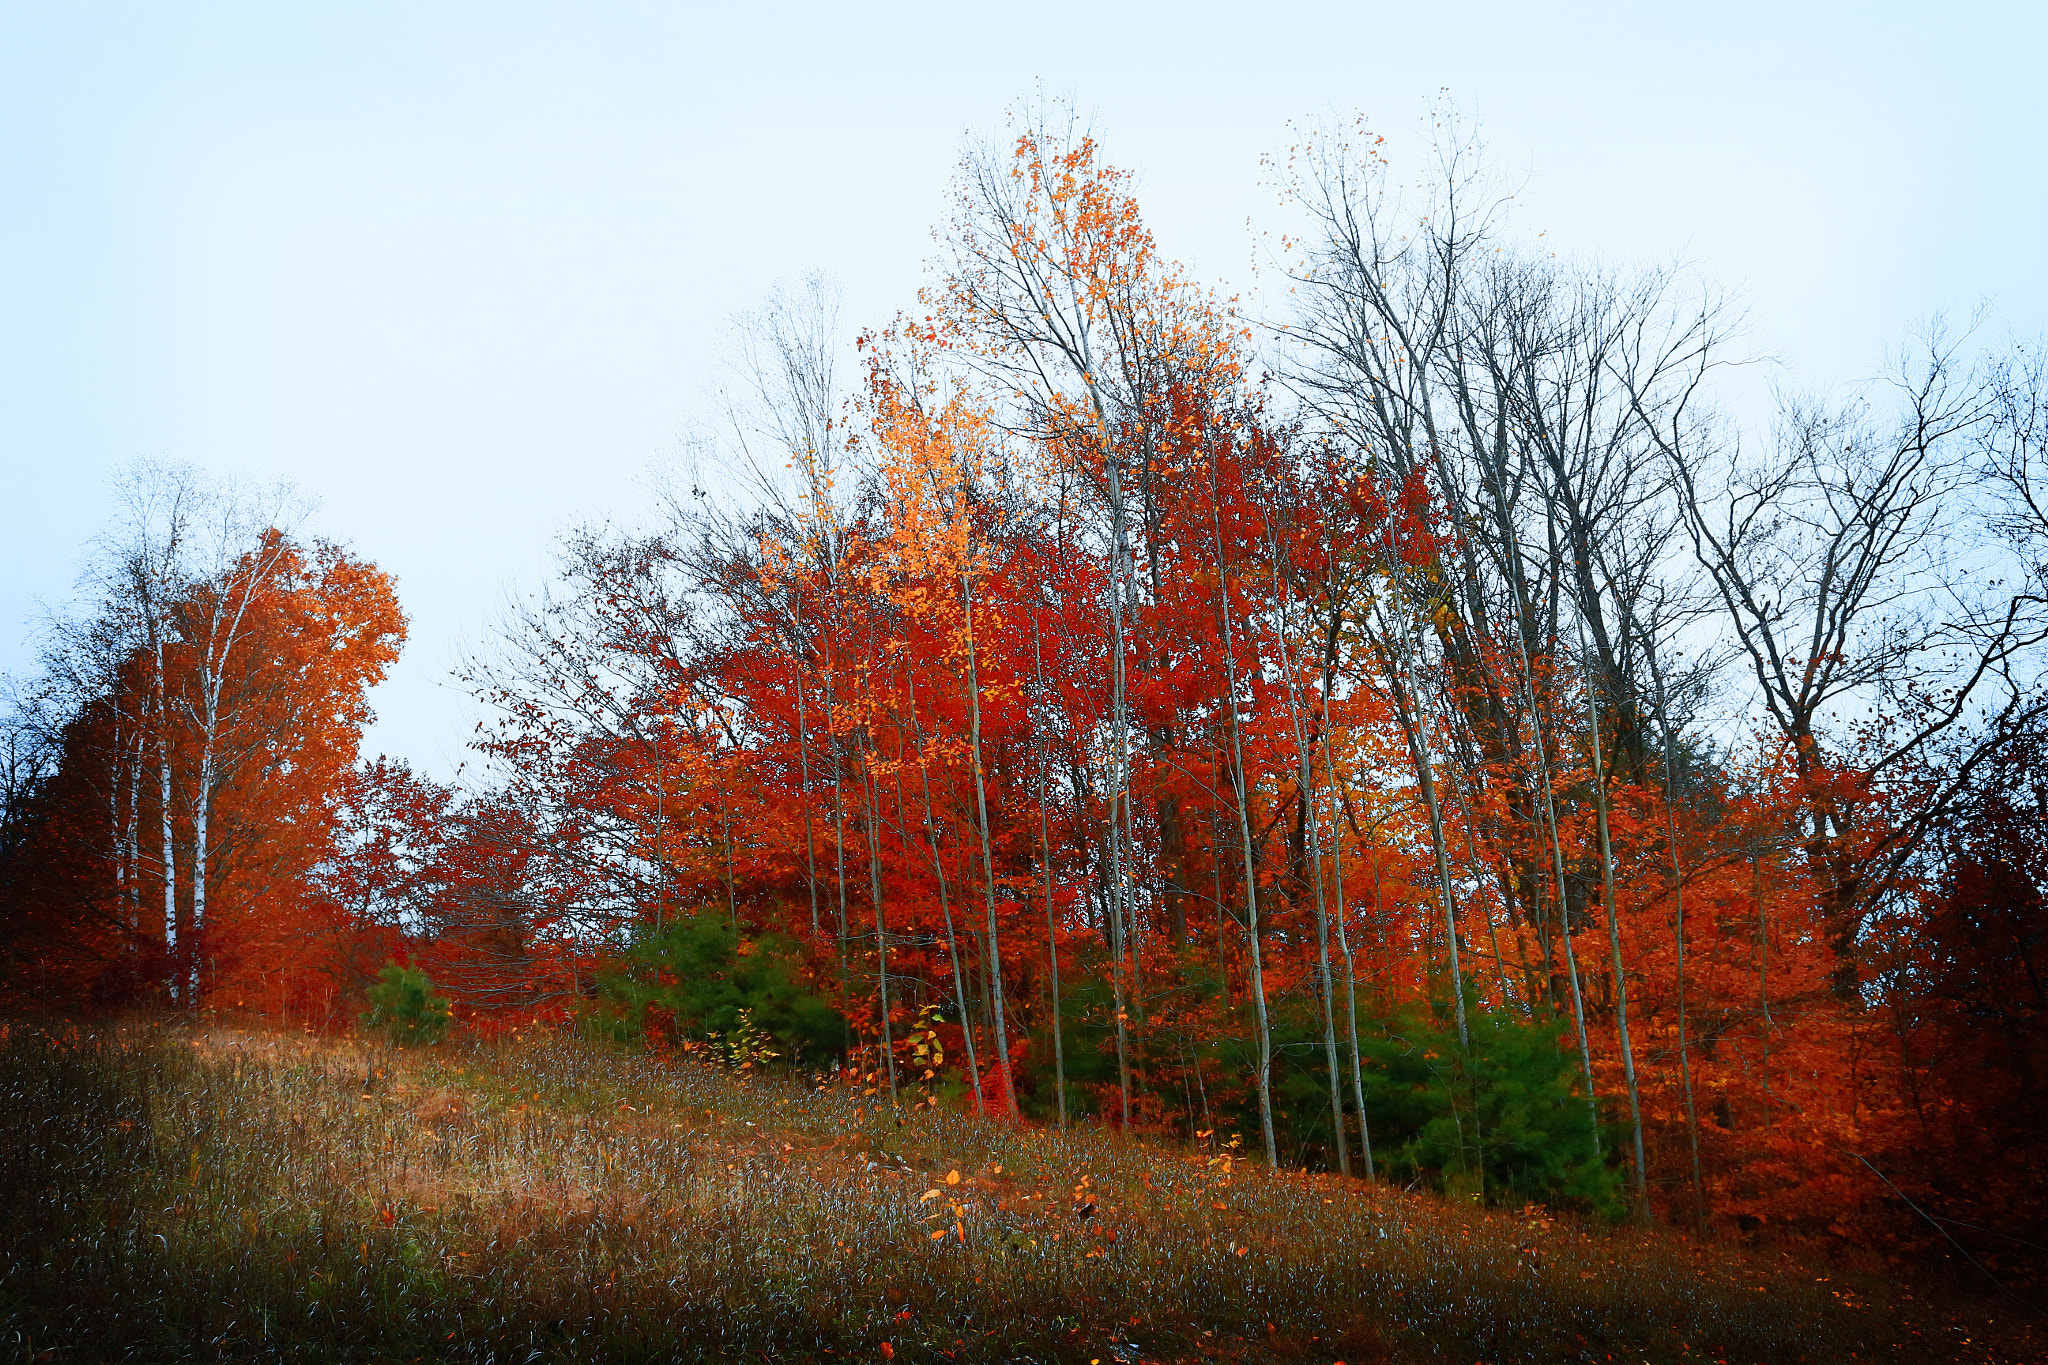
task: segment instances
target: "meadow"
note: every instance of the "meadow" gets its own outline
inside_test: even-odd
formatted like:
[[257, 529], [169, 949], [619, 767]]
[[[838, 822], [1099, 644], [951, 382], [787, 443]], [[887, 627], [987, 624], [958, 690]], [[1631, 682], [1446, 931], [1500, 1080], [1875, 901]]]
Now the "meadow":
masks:
[[1794, 1257], [1591, 1222], [1532, 1206], [1489, 1210], [1353, 1179], [1262, 1170], [1222, 1133], [1195, 1147], [1141, 1141], [1091, 1126], [1065, 1131], [986, 1120], [936, 1100], [892, 1110], [873, 1075], [737, 1074], [714, 1064], [542, 1032], [411, 1049], [222, 1021], [195, 1026], [135, 1018], [98, 1025], [10, 1024], [0, 1045], [0, 1353], [21, 1362], [128, 1360], [455, 1361], [996, 1361], [1131, 1365], [1144, 1361], [2015, 1361], [2048, 1358], [2048, 1334], [1994, 1306]]

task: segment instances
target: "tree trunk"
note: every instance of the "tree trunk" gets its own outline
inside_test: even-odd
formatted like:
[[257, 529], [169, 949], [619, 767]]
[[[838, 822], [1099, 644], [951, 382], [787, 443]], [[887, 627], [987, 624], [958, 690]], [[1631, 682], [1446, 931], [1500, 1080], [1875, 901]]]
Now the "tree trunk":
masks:
[[[1050, 796], [1052, 765], [1049, 745], [1043, 756], [1043, 781], [1038, 804], [1039, 808], [1041, 866], [1043, 871], [1048, 935], [1047, 942], [1050, 973], [1051, 1011], [1059, 1125], [1064, 1130], [1067, 1125], [1058, 946], [1054, 901], [1053, 872], [1050, 852], [1048, 803]], [[1037, 614], [1033, 613], [1033, 651], [1034, 671], [1042, 693], [1044, 689], [1041, 642]]]
[[1673, 742], [1661, 675], [1652, 659], [1656, 711], [1664, 743], [1665, 795], [1668, 840], [1674, 878], [1673, 886], [1675, 917], [1677, 1009], [1682, 1083], [1686, 1111], [1695, 1209], [1695, 1229], [1703, 1234], [1706, 1227], [1706, 1208], [1704, 1199], [1695, 1104], [1690, 1066], [1685, 965], [1686, 935], [1684, 900], [1684, 877], [1675, 807], [1676, 793], [1672, 757]]
[[866, 802], [865, 823], [869, 855], [870, 883], [878, 958], [877, 971], [882, 1055], [892, 1110], [898, 1103], [896, 1070], [893, 1053], [887, 936], [880, 867], [880, 849], [878, 833], [878, 799], [874, 789], [872, 762], [863, 761], [863, 792]]
[[1596, 697], [1597, 681], [1589, 676], [1586, 681], [1595, 802], [1602, 870], [1603, 908], [1607, 918], [1616, 986], [1616, 1019], [1631, 1113], [1634, 1166], [1634, 1201], [1637, 1221], [1648, 1222], [1650, 1215], [1648, 1199], [1640, 1100], [1628, 1022], [1627, 987], [1618, 925], [1603, 751], [1604, 745]]
[[995, 1046], [1000, 1092], [1006, 1116], [1015, 1117], [1017, 1110], [1007, 1039], [1006, 1007], [1001, 964], [990, 831], [986, 798], [986, 782], [980, 743], [980, 689], [973, 623], [973, 601], [970, 577], [963, 572], [962, 582], [968, 666], [967, 697], [969, 704], [970, 747], [983, 866]]
[[[1422, 718], [1412, 705], [1412, 662], [1406, 661], [1406, 646], [1401, 650], [1409, 676], [1405, 680], [1392, 657], [1383, 651], [1383, 659], [1396, 707], [1396, 715], [1410, 751], [1425, 805], [1440, 884], [1440, 897], [1447, 937], [1447, 955], [1460, 1049], [1461, 1069], [1467, 1082], [1471, 1075], [1470, 1041], [1457, 936], [1451, 872], [1439, 798], [1427, 745], [1421, 729]], [[1468, 1159], [1464, 1152], [1464, 1126], [1454, 1099], [1453, 1116], [1457, 1123], [1462, 1159]], [[1473, 1170], [1484, 1189], [1483, 1160], [1473, 1160]]]
[[[1357, 993], [1355, 960], [1348, 936], [1341, 843], [1341, 823], [1332, 818], [1332, 858], [1336, 929], [1341, 954], [1344, 960], [1352, 1086], [1360, 1131], [1360, 1143], [1367, 1180], [1377, 1179], [1362, 1085], [1362, 1072], [1357, 1017]], [[1341, 800], [1332, 752], [1332, 730], [1330, 710], [1330, 676], [1327, 668], [1324, 676], [1322, 746], [1327, 778], [1335, 800]]]
[[938, 834], [934, 820], [924, 739], [915, 701], [914, 688], [905, 662], [906, 693], [918, 748], [926, 830], [932, 856], [959, 1016], [975, 1099], [976, 1113], [984, 1112], [981, 1077], [967, 993], [964, 984]]
[[1334, 992], [1331, 977], [1328, 919], [1319, 820], [1315, 795], [1313, 768], [1302, 720], [1299, 687], [1287, 641], [1289, 615], [1286, 591], [1281, 572], [1279, 539], [1269, 533], [1275, 594], [1280, 606], [1277, 634], [1282, 675], [1287, 678], [1290, 717], [1297, 755], [1307, 854], [1312, 870], [1317, 946], [1317, 981], [1335, 1146], [1339, 1173], [1347, 1177], [1351, 1171], [1343, 1115], [1342, 1084], [1335, 1029]]
[[1269, 1169], [1278, 1169], [1271, 1096], [1271, 1044], [1260, 939], [1254, 851], [1250, 825], [1247, 784], [1238, 715], [1238, 691], [1228, 593], [1228, 572], [1223, 553], [1219, 514], [1215, 504], [1212, 471], [1212, 522], [1219, 570], [1218, 603], [1226, 677], [1226, 707], [1229, 716], [1232, 774], [1242, 855], [1252, 996], [1257, 1032], [1258, 1064], [1256, 1083], [1265, 1152]]

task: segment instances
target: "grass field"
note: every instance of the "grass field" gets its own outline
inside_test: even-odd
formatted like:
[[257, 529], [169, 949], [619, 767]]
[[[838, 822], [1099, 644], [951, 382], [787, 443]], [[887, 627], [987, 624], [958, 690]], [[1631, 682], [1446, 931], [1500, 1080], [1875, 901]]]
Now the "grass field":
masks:
[[187, 1027], [132, 1021], [94, 1028], [12, 1025], [0, 1048], [0, 1354], [18, 1360], [590, 1361], [763, 1360], [1130, 1362], [1147, 1361], [2012, 1361], [2048, 1359], [2048, 1337], [1985, 1304], [1933, 1303], [1896, 1284], [1650, 1231], [1592, 1226], [1532, 1208], [1488, 1211], [1331, 1176], [1269, 1175], [1229, 1150], [1149, 1146], [1092, 1128], [1063, 1133], [1004, 1125], [930, 1106], [895, 1115], [858, 1078], [752, 1077], [548, 1034], [396, 1052], [365, 1043], [221, 1024]]

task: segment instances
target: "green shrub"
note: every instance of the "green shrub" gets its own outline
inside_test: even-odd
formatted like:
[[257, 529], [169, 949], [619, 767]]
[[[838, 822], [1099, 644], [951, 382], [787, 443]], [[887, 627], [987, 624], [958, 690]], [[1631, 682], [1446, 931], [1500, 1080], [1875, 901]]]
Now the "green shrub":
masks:
[[815, 1064], [847, 1048], [847, 1022], [829, 1001], [812, 992], [803, 979], [800, 945], [777, 934], [741, 941], [724, 915], [679, 915], [659, 927], [640, 925], [610, 972], [599, 975], [599, 1001], [583, 1016], [586, 1031], [624, 1041], [650, 1036], [681, 1044], [710, 1044], [708, 1051], [737, 1069], [779, 1057]]
[[384, 1032], [395, 1045], [402, 1046], [431, 1045], [446, 1036], [451, 1016], [449, 1000], [435, 991], [432, 983], [423, 971], [392, 962], [381, 970], [378, 982], [366, 991], [371, 1007], [360, 1017], [363, 1028]]
[[[1467, 1001], [1469, 1052], [1461, 1046], [1448, 999], [1418, 1009], [1389, 1010], [1361, 996], [1358, 1022], [1365, 1110], [1378, 1173], [1401, 1183], [1419, 1182], [1467, 1202], [1475, 1196], [1495, 1206], [1537, 1202], [1614, 1218], [1626, 1213], [1613, 1132], [1603, 1131], [1596, 1147], [1574, 1039], [1564, 1024], [1485, 1006], [1475, 989]], [[1247, 1149], [1261, 1156], [1255, 1029], [1249, 1002], [1239, 1001], [1231, 1028], [1208, 1036], [1134, 1030], [1130, 1046], [1133, 1071], [1181, 1078], [1186, 1089], [1160, 1116], [1167, 1128], [1213, 1130], [1217, 1144], [1238, 1133]], [[1328, 1170], [1337, 1164], [1320, 1009], [1311, 995], [1277, 995], [1269, 1004], [1273, 1124], [1281, 1163]], [[1061, 1019], [1070, 1118], [1102, 1110], [1116, 1101], [1115, 1007], [1102, 971], [1076, 973], [1063, 984]], [[1025, 1112], [1043, 1121], [1055, 1114], [1049, 1025], [1031, 1035], [1036, 1093], [1025, 1096]], [[1362, 1170], [1346, 1020], [1340, 994], [1337, 1027], [1348, 1147], [1355, 1169]], [[1212, 1000], [1222, 992], [1221, 983], [1187, 964], [1188, 1000]]]
[[1475, 997], [1468, 1004], [1470, 1054], [1461, 1049], [1447, 1009], [1389, 1017], [1363, 1043], [1376, 1078], [1368, 1084], [1368, 1103], [1391, 1168], [1400, 1176], [1425, 1176], [1440, 1190], [1465, 1198], [1483, 1193], [1492, 1203], [1532, 1200], [1578, 1208], [1614, 1219], [1626, 1211], [1616, 1172], [1601, 1153], [1613, 1147], [1608, 1133], [1597, 1146], [1572, 1040], [1560, 1025], [1529, 1020], [1513, 1012], [1483, 1007]]

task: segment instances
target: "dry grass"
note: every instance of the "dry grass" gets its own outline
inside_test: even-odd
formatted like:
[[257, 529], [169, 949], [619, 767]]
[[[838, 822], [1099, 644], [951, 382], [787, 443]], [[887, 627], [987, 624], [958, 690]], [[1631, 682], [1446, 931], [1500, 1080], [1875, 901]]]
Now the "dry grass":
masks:
[[1167, 1151], [1099, 1131], [1030, 1131], [925, 1107], [899, 1120], [863, 1088], [790, 1077], [751, 1079], [552, 1036], [394, 1054], [365, 1044], [219, 1026], [191, 1029], [134, 1024], [97, 1029], [10, 1028], [0, 1057], [0, 1351], [23, 1360], [925, 1360], [1128, 1362], [1143, 1360], [1806, 1361], [2039, 1359], [2041, 1341], [2011, 1327], [1991, 1346], [1982, 1317], [1937, 1310], [1888, 1286], [1655, 1234], [1472, 1209], [1351, 1181], [1265, 1173], [1218, 1153]]

